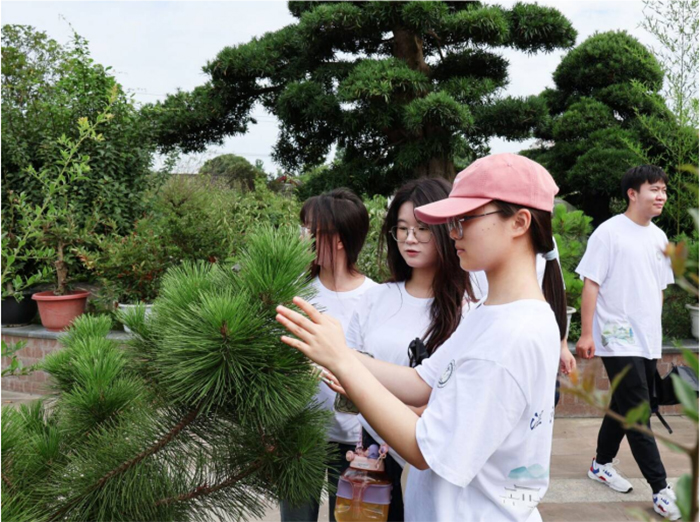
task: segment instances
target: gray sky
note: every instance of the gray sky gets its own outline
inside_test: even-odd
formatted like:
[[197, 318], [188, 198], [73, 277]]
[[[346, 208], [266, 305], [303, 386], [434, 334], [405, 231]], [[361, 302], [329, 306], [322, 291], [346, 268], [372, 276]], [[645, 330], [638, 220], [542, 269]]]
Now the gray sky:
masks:
[[[62, 44], [68, 42], [71, 34], [69, 22], [76, 32], [87, 39], [93, 60], [103, 65], [111, 66], [117, 79], [140, 103], [153, 102], [178, 89], [189, 90], [207, 81], [201, 68], [225, 47], [247, 42], [254, 36], [277, 30], [296, 21], [288, 12], [286, 2], [277, 1], [167, 2], [124, 1], [114, 2], [99, 2], [19, 1], [3, 0], [0, 4], [0, 21], [4, 24], [22, 24], [34, 26]], [[539, 4], [556, 7], [571, 21], [578, 32], [577, 45], [596, 32], [624, 29], [647, 45], [654, 45], [654, 39], [641, 28], [642, 1], [580, 1], [540, 1]], [[277, 119], [258, 107], [254, 112], [258, 121], [246, 135], [228, 138], [222, 147], [212, 147], [204, 154], [184, 158], [178, 170], [193, 171], [207, 159], [221, 153], [234, 153], [245, 157], [252, 163], [261, 158], [269, 172], [277, 169], [270, 156], [277, 134]], [[510, 84], [505, 94], [521, 96], [539, 93], [543, 88], [553, 85], [552, 75], [564, 52], [529, 56], [523, 53], [503, 49], [500, 53], [510, 61]], [[491, 143], [492, 152], [515, 152], [527, 147], [527, 142], [510, 143], [495, 138]], [[489, 2], [511, 7], [515, 1]]]

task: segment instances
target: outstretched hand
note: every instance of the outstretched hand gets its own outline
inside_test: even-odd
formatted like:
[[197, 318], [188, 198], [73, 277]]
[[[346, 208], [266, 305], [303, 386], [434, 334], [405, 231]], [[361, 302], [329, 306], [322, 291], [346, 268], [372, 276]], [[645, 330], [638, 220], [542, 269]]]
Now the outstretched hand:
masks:
[[316, 363], [335, 373], [342, 365], [343, 360], [348, 357], [353, 357], [352, 353], [345, 343], [345, 337], [340, 322], [334, 318], [318, 311], [309, 303], [296, 296], [293, 301], [307, 316], [301, 314], [281, 305], [278, 306], [276, 320], [297, 338], [282, 335], [281, 340], [286, 344], [299, 350]]

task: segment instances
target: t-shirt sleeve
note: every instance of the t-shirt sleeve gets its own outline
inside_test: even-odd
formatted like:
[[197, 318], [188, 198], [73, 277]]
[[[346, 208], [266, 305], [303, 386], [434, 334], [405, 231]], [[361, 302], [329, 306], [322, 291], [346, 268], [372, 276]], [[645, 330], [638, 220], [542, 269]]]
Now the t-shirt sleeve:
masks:
[[608, 268], [610, 264], [610, 250], [608, 244], [601, 235], [594, 233], [589, 239], [586, 250], [576, 270], [582, 279], [587, 278], [593, 281], [599, 285], [603, 284], [607, 277]]
[[513, 377], [506, 369], [492, 361], [467, 360], [454, 370], [454, 375], [444, 368], [439, 382], [433, 392], [436, 396], [429, 404], [416, 426], [416, 439], [422, 454], [430, 469], [442, 478], [459, 487], [467, 486], [493, 454], [513, 431], [526, 409], [527, 401], [522, 390]]
[[449, 356], [447, 347], [451, 339], [451, 337], [428, 358], [423, 360], [421, 364], [415, 367], [415, 369], [419, 376], [432, 388], [434, 387], [440, 375], [440, 372], [443, 371], [446, 362], [445, 358]]

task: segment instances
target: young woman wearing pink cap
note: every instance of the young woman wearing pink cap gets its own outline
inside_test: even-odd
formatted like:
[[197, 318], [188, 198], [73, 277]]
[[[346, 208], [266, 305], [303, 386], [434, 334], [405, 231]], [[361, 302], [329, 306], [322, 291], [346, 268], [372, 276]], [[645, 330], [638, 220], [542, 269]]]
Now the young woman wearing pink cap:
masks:
[[[418, 521], [479, 520], [541, 521], [536, 506], [548, 488], [554, 407], [554, 395], [561, 340], [566, 332], [565, 298], [560, 269], [552, 253], [551, 213], [558, 188], [544, 167], [520, 155], [502, 154], [481, 158], [457, 176], [449, 198], [416, 209], [416, 218], [428, 224], [447, 223], [464, 271], [485, 271], [490, 289], [486, 300], [462, 320], [452, 337], [431, 357], [414, 369], [371, 359], [347, 348], [340, 324], [300, 299], [294, 300], [306, 317], [280, 305], [278, 319], [296, 338], [284, 336], [282, 340], [330, 370], [375, 431], [414, 468], [409, 475], [405, 501], [405, 519]], [[547, 262], [542, 289], [536, 280], [535, 255], [544, 254]], [[420, 417], [409, 406], [426, 408]]]

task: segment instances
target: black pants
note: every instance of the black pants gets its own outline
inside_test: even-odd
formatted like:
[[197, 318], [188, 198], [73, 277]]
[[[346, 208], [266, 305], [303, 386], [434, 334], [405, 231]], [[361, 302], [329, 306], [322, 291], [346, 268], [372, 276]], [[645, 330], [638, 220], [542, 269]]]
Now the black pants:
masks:
[[[655, 494], [666, 487], [666, 473], [654, 438], [634, 430], [625, 430], [619, 422], [607, 416], [604, 419], [598, 435], [596, 461], [600, 464], [610, 463], [617, 454], [622, 440], [626, 434], [634, 458], [645, 478]], [[622, 357], [602, 357], [610, 382], [626, 367], [630, 365], [630, 369], [613, 394], [610, 407], [613, 411], [623, 416], [630, 410], [644, 401], [649, 402], [653, 393], [654, 381], [657, 361], [635, 356], [626, 356]], [[647, 421], [647, 427], [651, 427]]]
[[[395, 459], [388, 454], [384, 460], [385, 470], [392, 482], [391, 501], [388, 516], [388, 522], [404, 522], [404, 507], [401, 484], [401, 479], [403, 468], [397, 463]], [[368, 432], [363, 429], [362, 434], [363, 446], [366, 450], [370, 445], [375, 444], [379, 445]]]
[[[313, 498], [306, 503], [299, 506], [294, 506], [286, 501], [281, 502], [280, 509], [282, 522], [316, 522], [318, 519], [320, 498]], [[340, 475], [349, 467], [349, 463], [346, 458], [347, 451], [355, 450], [355, 445], [350, 445], [334, 442], [329, 442], [332, 451], [333, 459], [327, 470], [329, 483], [333, 485], [334, 492], [337, 487]], [[336, 501], [336, 494], [329, 494], [329, 520], [332, 522], [336, 521], [334, 513]]]

